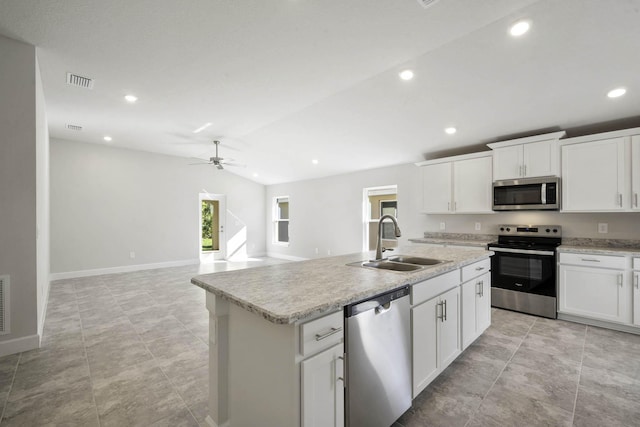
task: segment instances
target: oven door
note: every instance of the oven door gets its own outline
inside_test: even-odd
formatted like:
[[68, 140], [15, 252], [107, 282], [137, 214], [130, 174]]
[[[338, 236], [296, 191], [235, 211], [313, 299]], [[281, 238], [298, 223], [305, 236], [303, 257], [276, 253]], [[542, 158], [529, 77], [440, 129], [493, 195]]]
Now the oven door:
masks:
[[489, 246], [489, 250], [495, 251], [495, 255], [491, 258], [492, 280], [492, 287], [555, 297], [556, 293], [556, 282], [555, 278], [556, 264], [555, 249], [543, 250], [535, 250]]

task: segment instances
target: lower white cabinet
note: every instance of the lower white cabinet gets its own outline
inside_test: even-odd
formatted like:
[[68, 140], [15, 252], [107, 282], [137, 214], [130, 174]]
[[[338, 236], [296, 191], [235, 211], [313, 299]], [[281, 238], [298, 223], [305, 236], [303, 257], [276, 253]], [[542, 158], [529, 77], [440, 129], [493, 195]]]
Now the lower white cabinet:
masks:
[[640, 258], [633, 258], [633, 266], [634, 270], [632, 274], [633, 276], [633, 322], [635, 326], [640, 326]]
[[434, 379], [461, 353], [460, 342], [459, 314], [460, 304], [460, 288], [457, 286], [452, 289], [415, 306], [411, 310], [413, 357], [413, 394], [414, 398]]
[[632, 303], [630, 283], [627, 271], [623, 270], [589, 267], [574, 265], [559, 265], [559, 313], [588, 317], [594, 319], [628, 324], [632, 322]]
[[461, 285], [461, 327], [462, 349], [465, 349], [489, 327], [491, 323], [491, 279], [490, 272], [487, 272], [482, 275], [466, 282]]
[[343, 344], [339, 344], [303, 361], [301, 365], [302, 387], [302, 427], [344, 427], [344, 370], [343, 357], [344, 351]]

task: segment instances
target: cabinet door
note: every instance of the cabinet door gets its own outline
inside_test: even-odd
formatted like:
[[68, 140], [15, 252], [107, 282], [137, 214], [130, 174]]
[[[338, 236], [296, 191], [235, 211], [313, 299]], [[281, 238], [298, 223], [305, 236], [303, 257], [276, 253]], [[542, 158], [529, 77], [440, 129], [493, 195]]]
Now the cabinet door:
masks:
[[453, 163], [454, 200], [453, 210], [457, 213], [475, 213], [492, 212], [492, 157], [482, 157], [479, 158], [457, 161]]
[[634, 295], [633, 304], [633, 323], [638, 326], [640, 326], [640, 271], [634, 271], [633, 274], [633, 297]]
[[523, 176], [527, 177], [550, 176], [558, 176], [558, 162], [559, 152], [557, 140], [544, 141], [523, 144]]
[[459, 319], [460, 297], [460, 288], [457, 287], [440, 296], [441, 300], [443, 313], [438, 330], [439, 335], [438, 340], [438, 349], [439, 357], [438, 368], [441, 370], [447, 367], [461, 352], [460, 328]]
[[302, 409], [303, 427], [323, 427], [327, 426], [344, 427], [344, 409], [343, 352], [343, 345], [339, 344], [302, 362]]
[[508, 146], [510, 147], [497, 148], [493, 150], [493, 180], [512, 179], [522, 177], [523, 156], [522, 145]]
[[631, 159], [632, 187], [631, 194], [631, 208], [635, 210], [640, 210], [640, 135], [632, 136], [631, 151], [632, 152]]
[[417, 397], [420, 392], [438, 375], [437, 338], [436, 332], [438, 319], [437, 318], [440, 314], [440, 306], [438, 296], [425, 302], [411, 309], [412, 335], [412, 348], [413, 370], [412, 376], [413, 390], [413, 398]]
[[560, 275], [559, 288], [559, 312], [615, 322], [631, 323], [632, 319], [631, 307], [632, 303], [632, 293], [626, 272], [619, 270], [613, 270], [565, 265], [560, 265], [559, 270]]
[[476, 302], [476, 295], [478, 287], [478, 279], [473, 279], [461, 285], [461, 325], [462, 349], [466, 349], [477, 337], [476, 330], [477, 323]]
[[613, 211], [622, 210], [627, 207], [627, 193], [625, 181], [626, 172], [624, 155], [625, 149], [625, 138], [610, 139], [562, 146], [562, 211]]
[[481, 335], [491, 324], [491, 277], [490, 273], [486, 273], [476, 280], [477, 284], [476, 299], [476, 332], [477, 336]]
[[451, 211], [452, 189], [452, 166], [451, 162], [422, 166], [423, 190], [423, 211], [427, 213], [448, 213]]

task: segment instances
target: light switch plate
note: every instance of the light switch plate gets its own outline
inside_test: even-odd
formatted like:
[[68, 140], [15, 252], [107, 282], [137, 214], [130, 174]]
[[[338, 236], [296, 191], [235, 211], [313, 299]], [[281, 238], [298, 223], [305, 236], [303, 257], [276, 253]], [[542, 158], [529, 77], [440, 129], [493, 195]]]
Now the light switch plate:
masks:
[[445, 222], [441, 222], [440, 225], [440, 230], [445, 230], [446, 226]]
[[480, 231], [481, 229], [481, 224], [480, 222], [476, 222], [475, 225], [475, 229], [476, 231]]
[[608, 233], [608, 223], [598, 223], [598, 233], [604, 234]]

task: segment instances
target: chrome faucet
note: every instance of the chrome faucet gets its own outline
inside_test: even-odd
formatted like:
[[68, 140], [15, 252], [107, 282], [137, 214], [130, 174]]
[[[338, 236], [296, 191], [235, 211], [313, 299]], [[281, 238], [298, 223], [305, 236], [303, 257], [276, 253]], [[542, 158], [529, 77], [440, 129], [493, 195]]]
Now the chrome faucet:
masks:
[[401, 231], [398, 225], [396, 218], [391, 215], [387, 214], [380, 217], [378, 225], [378, 231], [376, 251], [376, 255], [374, 261], [378, 261], [382, 259], [382, 253], [388, 249], [382, 247], [381, 241], [382, 237], [382, 224], [385, 219], [391, 219], [394, 225], [394, 232], [396, 237], [401, 237]]

